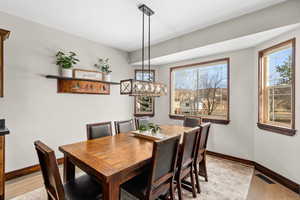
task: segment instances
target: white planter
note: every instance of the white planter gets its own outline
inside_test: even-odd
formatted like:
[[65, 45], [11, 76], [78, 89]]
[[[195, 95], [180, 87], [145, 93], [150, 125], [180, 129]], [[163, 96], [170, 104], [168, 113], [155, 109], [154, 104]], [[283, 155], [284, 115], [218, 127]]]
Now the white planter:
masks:
[[104, 74], [104, 81], [110, 82], [111, 80], [111, 74]]
[[71, 69], [67, 69], [61, 68], [61, 76], [63, 77], [67, 77], [72, 78], [73, 76], [73, 70]]

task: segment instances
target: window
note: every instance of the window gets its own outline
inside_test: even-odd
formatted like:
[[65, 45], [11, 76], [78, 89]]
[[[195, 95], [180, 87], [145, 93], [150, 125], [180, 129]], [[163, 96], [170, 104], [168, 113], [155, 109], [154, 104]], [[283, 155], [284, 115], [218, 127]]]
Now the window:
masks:
[[295, 82], [294, 78], [295, 62], [295, 39], [293, 39], [282, 43], [259, 52], [259, 113], [258, 126], [259, 128], [271, 131], [288, 135], [294, 135], [295, 133], [294, 127], [295, 117]]
[[227, 124], [229, 123], [229, 58], [221, 59], [207, 62], [175, 67], [170, 69], [170, 76], [171, 80], [170, 89], [170, 117], [172, 118], [183, 119], [184, 116], [199, 116], [203, 118], [203, 121], [208, 121], [216, 123]]
[[[154, 97], [144, 96], [138, 96], [134, 98], [136, 99], [135, 100], [134, 113], [135, 117], [148, 116], [154, 116], [155, 112], [155, 102]], [[149, 74], [149, 71], [147, 70], [146, 69], [143, 73], [142, 70], [135, 70], [135, 78], [136, 80], [155, 81], [155, 70], [151, 70]]]

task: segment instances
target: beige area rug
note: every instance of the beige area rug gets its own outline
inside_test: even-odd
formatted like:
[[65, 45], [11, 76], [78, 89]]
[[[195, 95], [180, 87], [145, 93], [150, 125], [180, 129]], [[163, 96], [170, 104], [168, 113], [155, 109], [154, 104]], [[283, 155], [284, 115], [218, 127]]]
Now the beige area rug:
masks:
[[[212, 157], [207, 157], [208, 178], [208, 182], [205, 182], [200, 176], [201, 184], [201, 194], [198, 194], [196, 200], [246, 200], [252, 176], [254, 171], [252, 167], [245, 166], [238, 163]], [[45, 189], [41, 188], [25, 194], [24, 195], [13, 198], [13, 200], [47, 200]], [[123, 191], [121, 193], [122, 200], [131, 200], [135, 199], [129, 194]], [[194, 199], [191, 193], [184, 190], [184, 199]]]

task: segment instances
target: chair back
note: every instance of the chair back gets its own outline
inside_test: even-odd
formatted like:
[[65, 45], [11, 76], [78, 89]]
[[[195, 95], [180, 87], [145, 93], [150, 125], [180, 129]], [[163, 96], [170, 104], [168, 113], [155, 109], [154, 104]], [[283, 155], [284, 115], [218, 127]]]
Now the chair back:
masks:
[[188, 127], [196, 127], [200, 125], [201, 123], [201, 117], [185, 117], [184, 120], [183, 126]]
[[99, 138], [101, 137], [110, 136], [112, 135], [112, 131], [111, 122], [103, 122], [101, 123], [87, 124], [87, 138], [88, 140], [93, 139]]
[[212, 123], [205, 123], [200, 125], [200, 132], [198, 140], [196, 155], [195, 154], [196, 158], [200, 158], [198, 157], [201, 156], [202, 153], [206, 150], [208, 137], [209, 136], [209, 132], [211, 124]]
[[[149, 199], [156, 199], [160, 195], [162, 191], [169, 189], [170, 184], [173, 183], [174, 177], [176, 172], [177, 158], [178, 153], [180, 144], [180, 134], [179, 136], [173, 137], [162, 141], [154, 142], [152, 158], [151, 171], [151, 175], [150, 177], [148, 191]], [[154, 187], [156, 191], [161, 191], [158, 193], [154, 192]]]
[[139, 118], [135, 118], [136, 124], [136, 128], [139, 129], [140, 125], [145, 125], [146, 127], [149, 123], [149, 118], [147, 117], [141, 117]]
[[55, 155], [53, 150], [51, 149], [46, 145], [40, 141], [35, 141], [34, 144], [37, 152], [40, 165], [44, 181], [44, 184], [49, 197], [50, 195], [52, 199], [59, 200], [63, 200], [65, 199], [65, 195], [63, 185], [61, 180], [57, 163]]
[[182, 145], [181, 150], [179, 157], [179, 171], [186, 168], [192, 164], [194, 160], [196, 149], [198, 138], [200, 130], [200, 127], [196, 127], [189, 131], [184, 133]]
[[125, 133], [135, 130], [134, 124], [132, 118], [131, 120], [121, 121], [115, 121], [115, 128], [116, 134], [123, 133]]
[[207, 123], [200, 125], [200, 137], [199, 148], [202, 149], [206, 149], [207, 145], [208, 138], [211, 125], [211, 123]]

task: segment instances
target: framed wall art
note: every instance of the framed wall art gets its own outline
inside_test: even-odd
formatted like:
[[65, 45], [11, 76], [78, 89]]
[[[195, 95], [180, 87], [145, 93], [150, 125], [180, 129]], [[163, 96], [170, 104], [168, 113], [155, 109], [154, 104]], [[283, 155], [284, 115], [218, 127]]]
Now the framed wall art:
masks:
[[4, 41], [9, 37], [10, 31], [4, 30], [5, 29], [0, 29], [0, 97], [4, 97]]
[[73, 78], [83, 79], [98, 80], [103, 80], [103, 73], [98, 71], [87, 70], [81, 69], [73, 69]]

